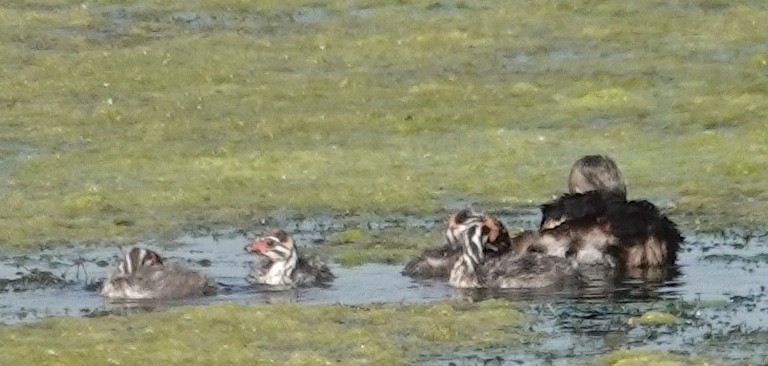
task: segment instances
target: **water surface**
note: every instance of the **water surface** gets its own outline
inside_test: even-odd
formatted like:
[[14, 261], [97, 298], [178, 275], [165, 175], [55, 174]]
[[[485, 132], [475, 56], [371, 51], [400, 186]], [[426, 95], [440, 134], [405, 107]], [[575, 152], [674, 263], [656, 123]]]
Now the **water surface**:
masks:
[[[501, 364], [549, 359], [552, 364], [563, 364], [574, 358], [585, 357], [617, 349], [638, 348], [707, 355], [717, 358], [760, 362], [768, 352], [768, 346], [754, 340], [757, 334], [761, 336], [768, 326], [768, 302], [765, 298], [765, 280], [768, 276], [768, 247], [765, 234], [736, 229], [718, 233], [685, 232], [686, 242], [678, 258], [678, 272], [663, 283], [646, 283], [635, 280], [612, 282], [593, 281], [587, 288], [565, 293], [508, 291], [466, 293], [452, 289], [443, 281], [417, 281], [401, 275], [402, 266], [371, 263], [349, 268], [330, 265], [337, 278], [328, 288], [312, 288], [278, 291], [247, 284], [244, 278], [256, 258], [243, 252], [243, 246], [257, 234], [243, 231], [213, 232], [182, 236], [172, 243], [142, 243], [158, 250], [171, 262], [179, 263], [208, 274], [222, 284], [224, 291], [219, 296], [170, 302], [133, 304], [109, 303], [85, 285], [104, 277], [121, 255], [120, 248], [76, 247], [45, 250], [32, 255], [6, 255], [0, 258], [0, 278], [15, 278], [33, 269], [50, 271], [70, 281], [68, 285], [18, 291], [6, 291], [0, 298], [0, 321], [7, 324], [30, 322], [49, 316], [84, 316], [104, 313], [156, 310], [171, 306], [225, 302], [245, 304], [296, 302], [309, 305], [318, 304], [424, 303], [443, 300], [478, 301], [490, 297], [503, 297], [523, 304], [534, 320], [533, 329], [546, 334], [536, 355], [510, 355], [501, 350], [489, 350], [467, 355], [452, 355], [424, 362], [493, 363]], [[281, 223], [294, 232], [297, 242], [306, 246], [322, 246], [330, 233], [348, 228], [343, 224], [327, 218]], [[676, 325], [656, 327], [639, 327], [628, 324], [628, 319], [652, 309], [680, 315]], [[440, 230], [440, 218], [427, 217], [402, 219], [363, 225], [374, 231], [400, 226], [416, 226]], [[500, 217], [503, 221], [530, 228], [535, 226], [536, 218], [526, 214]]]

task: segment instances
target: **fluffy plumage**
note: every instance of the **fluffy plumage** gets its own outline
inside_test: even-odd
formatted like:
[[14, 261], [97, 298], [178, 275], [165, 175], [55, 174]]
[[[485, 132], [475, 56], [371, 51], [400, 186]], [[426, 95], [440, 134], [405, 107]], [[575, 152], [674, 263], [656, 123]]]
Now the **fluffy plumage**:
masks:
[[133, 248], [118, 265], [103, 283], [101, 294], [107, 298], [132, 300], [149, 299], [173, 299], [216, 294], [218, 286], [206, 276], [195, 271], [174, 264], [164, 264], [162, 258], [154, 251], [141, 248]]
[[[647, 201], [625, 201], [620, 197], [610, 193], [599, 191], [593, 191], [580, 194], [566, 194], [553, 202], [542, 206], [543, 219], [537, 240], [530, 241], [529, 246], [546, 253], [576, 257], [581, 263], [592, 264], [600, 261], [598, 253], [609, 255], [620, 266], [627, 268], [663, 266], [674, 264], [683, 238], [675, 224], [659, 211], [657, 207]], [[561, 222], [551, 227], [545, 223]]]
[[561, 257], [550, 256], [528, 251], [518, 255], [511, 251], [491, 257], [486, 255], [485, 248], [489, 239], [488, 230], [484, 229], [484, 221], [476, 219], [463, 222], [453, 232], [459, 240], [462, 247], [462, 253], [456, 261], [450, 273], [449, 284], [454, 287], [461, 288], [542, 288], [561, 287], [580, 283], [580, 277], [571, 260]]
[[459, 235], [459, 228], [469, 221], [476, 221], [480, 223], [488, 240], [484, 245], [483, 250], [487, 256], [492, 257], [500, 256], [510, 251], [512, 244], [508, 231], [502, 223], [490, 215], [469, 208], [460, 211], [450, 217], [444, 234], [445, 244], [441, 247], [427, 249], [407, 263], [402, 273], [407, 276], [424, 279], [430, 278], [441, 279], [447, 279], [456, 261], [461, 254], [461, 239]]
[[326, 285], [335, 278], [326, 264], [318, 256], [304, 256], [300, 255], [294, 243], [293, 237], [285, 231], [279, 230], [274, 230], [258, 238], [244, 248], [246, 252], [253, 253], [263, 256], [266, 260], [260, 267], [253, 267], [245, 280], [252, 283], [283, 287], [298, 287], [321, 286]]

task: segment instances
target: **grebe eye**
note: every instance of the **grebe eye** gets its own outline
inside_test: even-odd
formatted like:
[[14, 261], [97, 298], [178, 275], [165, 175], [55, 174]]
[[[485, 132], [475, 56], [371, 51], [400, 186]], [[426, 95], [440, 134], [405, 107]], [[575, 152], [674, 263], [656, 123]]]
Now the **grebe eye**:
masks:
[[279, 238], [278, 238], [274, 236], [270, 236], [265, 238], [266, 239], [265, 241], [268, 247], [272, 247], [276, 245], [280, 242]]

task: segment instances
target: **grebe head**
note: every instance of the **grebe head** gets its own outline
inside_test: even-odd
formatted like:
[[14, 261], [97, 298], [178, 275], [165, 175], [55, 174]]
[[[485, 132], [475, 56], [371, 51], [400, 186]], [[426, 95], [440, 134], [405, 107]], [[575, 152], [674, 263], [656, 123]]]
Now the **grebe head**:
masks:
[[458, 248], [461, 248], [461, 239], [459, 235], [459, 230], [462, 224], [463, 224], [472, 217], [483, 217], [482, 213], [478, 212], [471, 208], [466, 208], [453, 215], [450, 216], [447, 227], [445, 232], [445, 236], [447, 243]]
[[488, 215], [485, 215], [483, 230], [485, 230], [488, 238], [484, 248], [486, 252], [505, 253], [509, 251], [512, 247], [512, 241], [506, 228], [500, 221]]
[[462, 254], [455, 263], [450, 274], [449, 282], [453, 287], [464, 288], [475, 288], [482, 287], [477, 276], [478, 267], [484, 262], [486, 246], [489, 240], [489, 235], [493, 232], [493, 228], [487, 227], [486, 224], [488, 220], [486, 216], [470, 210], [463, 210], [455, 215], [456, 219], [456, 224], [452, 234], [458, 241], [461, 245]]
[[265, 235], [259, 237], [249, 244], [245, 246], [244, 251], [251, 253], [255, 253], [268, 258], [270, 262], [265, 267], [259, 274], [255, 276], [255, 282], [271, 285], [289, 285], [293, 284], [292, 276], [297, 266], [298, 260], [298, 254], [292, 236], [283, 230], [273, 230]]
[[125, 255], [123, 260], [118, 264], [117, 271], [117, 275], [129, 275], [135, 272], [141, 267], [145, 266], [162, 265], [163, 261], [159, 254], [157, 252], [147, 249], [134, 247]]
[[583, 157], [575, 162], [570, 172], [568, 185], [570, 193], [583, 193], [598, 190], [612, 192], [626, 198], [626, 184], [622, 173], [615, 161], [609, 157], [604, 155], [589, 155]]
[[295, 254], [296, 250], [292, 236], [283, 230], [272, 230], [265, 235], [258, 237], [243, 248], [247, 252], [262, 255], [276, 262], [285, 261]]
[[460, 211], [449, 218], [448, 225], [445, 233], [446, 241], [451, 245], [457, 248], [461, 248], [463, 240], [462, 233], [468, 226], [481, 225], [483, 234], [487, 237], [484, 244], [483, 250], [488, 253], [505, 253], [511, 249], [512, 243], [508, 232], [504, 225], [498, 220], [482, 212], [479, 212], [471, 208], [467, 208]]

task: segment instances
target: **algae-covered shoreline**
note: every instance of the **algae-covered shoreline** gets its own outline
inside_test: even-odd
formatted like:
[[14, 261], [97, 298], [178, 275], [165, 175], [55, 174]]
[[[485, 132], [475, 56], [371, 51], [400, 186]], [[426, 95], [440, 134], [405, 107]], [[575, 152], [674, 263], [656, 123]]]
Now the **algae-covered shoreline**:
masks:
[[17, 365], [21, 360], [28, 364], [95, 365], [105, 364], [138, 365], [149, 363], [238, 365], [243, 363], [256, 364], [313, 365], [332, 363], [397, 365], [406, 364], [422, 355], [439, 354], [455, 348], [507, 346], [520, 349], [538, 336], [522, 329], [527, 319], [505, 301], [488, 301], [462, 309], [446, 303], [429, 306], [375, 305], [367, 307], [325, 306], [301, 306], [293, 304], [283, 304], [249, 307], [227, 304], [204, 307], [183, 307], [163, 312], [139, 315], [85, 319], [53, 318], [31, 326], [0, 328], [0, 336], [6, 350], [0, 357], [0, 363]]
[[[462, 363], [539, 362], [544, 360], [535, 347], [545, 334], [529, 330], [530, 319], [514, 305], [502, 300], [492, 300], [474, 304], [453, 305], [443, 302], [426, 305], [372, 305], [363, 307], [333, 306], [301, 306], [293, 304], [275, 304], [256, 307], [224, 304], [201, 307], [182, 307], [162, 312], [124, 316], [110, 316], [91, 319], [52, 318], [33, 325], [0, 327], [0, 336], [5, 350], [0, 356], [0, 363], [18, 365], [141, 365], [158, 362], [169, 365], [195, 364], [237, 365], [244, 364], [315, 365], [324, 364], [375, 365], [449, 364], [452, 360]], [[708, 365], [707, 360], [657, 352], [621, 351], [591, 360], [600, 365], [632, 365], [650, 362], [662, 362], [666, 365]], [[483, 353], [503, 350], [506, 358], [484, 358]], [[473, 353], [479, 356], [468, 357], [450, 356], [457, 353]]]
[[0, 7], [0, 58], [3, 65], [0, 83], [0, 202], [5, 209], [0, 222], [0, 246], [26, 248], [84, 242], [95, 243], [129, 242], [148, 237], [172, 237], [191, 226], [242, 227], [281, 210], [298, 214], [442, 213], [446, 201], [468, 197], [490, 208], [531, 207], [563, 191], [566, 171], [574, 160], [587, 153], [608, 153], [619, 161], [630, 183], [630, 196], [655, 199], [685, 228], [751, 227], [768, 223], [765, 207], [766, 67], [768, 52], [764, 43], [766, 7], [762, 2], [606, 2], [555, 1], [502, 3], [343, 1], [323, 5], [311, 2], [137, 2], [40, 0], [32, 2], [9, 2]]
[[[4, 2], [0, 7], [0, 138], [0, 246], [5, 251], [26, 251], [82, 243], [100, 245], [172, 238], [195, 228], [254, 228], [281, 218], [333, 216], [375, 222], [391, 215], [442, 216], [463, 202], [506, 213], [532, 207], [565, 190], [566, 173], [574, 160], [585, 154], [604, 153], [616, 158], [628, 179], [631, 198], [650, 198], [686, 230], [764, 227], [768, 222], [766, 207], [768, 71], [768, 6], [762, 1], [574, 1], [499, 2], [350, 0], [333, 2], [289, 1], [34, 0]], [[238, 364], [255, 360], [280, 364], [354, 363], [403, 364], [429, 359], [423, 353], [434, 347], [476, 348], [525, 343], [522, 325], [498, 322], [516, 316], [504, 302], [485, 302], [463, 311], [442, 303], [416, 306], [381, 305], [369, 309], [317, 306], [213, 306], [101, 319], [51, 319], [31, 326], [0, 326], [4, 349], [0, 363], [23, 364], [136, 364], [149, 362]], [[403, 252], [431, 244], [432, 234], [408, 228], [400, 246], [381, 247], [399, 240], [392, 229], [386, 241], [365, 230], [344, 230], [330, 236], [334, 258], [343, 263], [399, 260]], [[620, 352], [594, 361], [603, 364], [708, 364], [680, 355]], [[302, 331], [284, 332], [278, 321], [306, 321], [341, 342]], [[260, 337], [271, 335], [290, 345], [283, 349]], [[216, 348], [207, 353], [193, 353], [205, 344]], [[445, 316], [461, 319], [454, 329]]]

